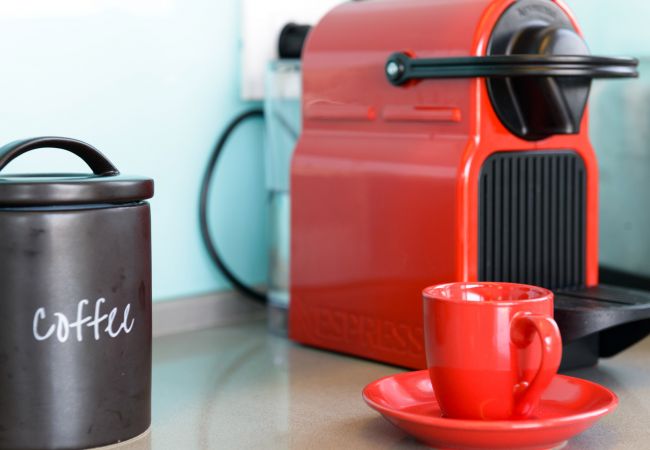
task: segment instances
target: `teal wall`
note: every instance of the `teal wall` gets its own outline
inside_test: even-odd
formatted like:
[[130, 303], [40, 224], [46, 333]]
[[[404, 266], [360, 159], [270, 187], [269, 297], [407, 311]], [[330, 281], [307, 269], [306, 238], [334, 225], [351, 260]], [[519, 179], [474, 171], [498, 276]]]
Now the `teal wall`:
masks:
[[[0, 76], [0, 142], [36, 135], [61, 135], [79, 138], [93, 144], [109, 156], [122, 172], [152, 176], [156, 182], [156, 193], [152, 203], [153, 234], [154, 296], [156, 300], [199, 294], [228, 287], [209, 261], [198, 234], [197, 201], [199, 182], [210, 150], [227, 121], [237, 112], [252, 106], [239, 100], [239, 0], [146, 1], [131, 2], [55, 2], [49, 10], [44, 2], [32, 2], [37, 8], [11, 1], [0, 4], [0, 52], [3, 64]], [[233, 137], [225, 153], [213, 193], [213, 224], [227, 260], [248, 282], [263, 282], [266, 272], [266, 199], [263, 185], [262, 126], [259, 120], [243, 126]], [[16, 172], [88, 170], [65, 151], [43, 150], [15, 161], [9, 168]]]
[[628, 0], [616, 2], [609, 0], [565, 0], [566, 4], [572, 9], [582, 29], [593, 54], [614, 55], [620, 53], [639, 56], [650, 55], [650, 29], [647, 25], [647, 19], [650, 14], [650, 3], [643, 0]]
[[591, 97], [590, 135], [599, 160], [600, 173], [600, 260], [603, 265], [650, 277], [650, 176], [650, 28], [646, 21], [650, 14], [650, 3], [639, 0], [620, 2], [601, 0], [568, 0], [568, 4], [573, 8], [593, 54], [635, 56], [641, 60], [639, 79], [633, 80], [595, 81]]
[[[44, 2], [32, 7], [14, 1], [0, 4], [0, 51], [4, 62], [0, 79], [0, 142], [33, 135], [65, 135], [88, 141], [106, 153], [123, 172], [152, 176], [156, 181], [156, 197], [152, 200], [153, 214], [154, 296], [157, 300], [204, 293], [228, 287], [210, 263], [200, 241], [196, 217], [199, 181], [210, 150], [230, 116], [252, 106], [239, 100], [239, 0], [146, 1], [125, 2], [55, 2], [49, 9]], [[601, 164], [601, 255], [607, 264], [650, 275], [647, 258], [650, 253], [650, 211], [644, 194], [650, 191], [650, 153], [649, 149], [650, 89], [644, 77], [636, 81], [595, 82], [592, 100], [592, 136]], [[267, 221], [266, 198], [263, 186], [262, 124], [250, 123], [236, 133], [223, 159], [213, 194], [213, 225], [227, 259], [248, 282], [263, 282], [266, 272]], [[593, 53], [650, 57], [649, 3], [638, 0], [615, 3], [603, 0], [569, 0], [582, 26]], [[12, 163], [12, 171], [86, 170], [82, 164], [62, 152], [42, 151]]]

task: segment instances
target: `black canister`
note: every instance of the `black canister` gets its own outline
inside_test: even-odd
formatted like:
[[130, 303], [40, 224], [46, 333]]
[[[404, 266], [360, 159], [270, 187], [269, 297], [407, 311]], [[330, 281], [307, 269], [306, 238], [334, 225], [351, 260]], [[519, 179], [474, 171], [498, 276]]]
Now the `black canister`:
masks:
[[0, 175], [0, 449], [21, 449], [86, 448], [111, 444], [134, 437], [146, 431], [150, 424], [151, 348], [151, 268], [150, 207], [146, 200], [153, 196], [153, 182], [150, 178], [123, 176], [102, 154], [90, 145], [68, 138], [43, 137], [14, 142], [0, 148], [0, 171], [15, 157], [33, 149], [49, 147], [67, 150], [82, 158], [94, 172], [90, 174]]

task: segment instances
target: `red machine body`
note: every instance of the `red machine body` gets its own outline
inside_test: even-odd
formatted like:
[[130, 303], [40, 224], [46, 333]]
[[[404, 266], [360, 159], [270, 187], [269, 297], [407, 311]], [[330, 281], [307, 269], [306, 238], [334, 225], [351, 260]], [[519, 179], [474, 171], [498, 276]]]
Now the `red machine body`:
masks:
[[[479, 224], [479, 180], [484, 161], [495, 152], [525, 151], [532, 152], [562, 149], [574, 151], [583, 159], [586, 175], [584, 280], [587, 287], [598, 284], [598, 165], [588, 137], [587, 114], [583, 115], [579, 132], [533, 141], [517, 137], [502, 124], [490, 101], [485, 78], [413, 80], [402, 86], [392, 86], [385, 77], [386, 57], [397, 50], [418, 57], [483, 56], [495, 23], [514, 0], [388, 0], [345, 3], [330, 11], [310, 33], [303, 55], [303, 130], [292, 161], [291, 178], [292, 205], [290, 338], [302, 343], [412, 368], [426, 368], [423, 344], [421, 291], [435, 283], [478, 280]], [[577, 24], [563, 3], [556, 2], [577, 29]]]

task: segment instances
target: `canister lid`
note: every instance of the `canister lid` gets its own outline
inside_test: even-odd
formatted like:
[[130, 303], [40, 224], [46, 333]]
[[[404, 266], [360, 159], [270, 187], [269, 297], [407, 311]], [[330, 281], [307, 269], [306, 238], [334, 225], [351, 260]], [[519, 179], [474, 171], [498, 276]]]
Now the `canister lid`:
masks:
[[[38, 137], [12, 142], [0, 148], [0, 207], [67, 205], [98, 204], [119, 204], [135, 202], [153, 197], [153, 180], [145, 177], [122, 175], [114, 165], [99, 151], [88, 144], [78, 140], [60, 137]], [[91, 169], [93, 173], [11, 174], [4, 175], [1, 171], [14, 159], [24, 153], [39, 148], [56, 148], [66, 150], [80, 157]]]

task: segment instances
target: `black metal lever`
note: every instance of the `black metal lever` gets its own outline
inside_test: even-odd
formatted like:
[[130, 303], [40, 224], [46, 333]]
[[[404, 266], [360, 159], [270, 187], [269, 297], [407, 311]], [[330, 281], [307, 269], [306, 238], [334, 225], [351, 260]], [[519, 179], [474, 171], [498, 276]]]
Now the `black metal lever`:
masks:
[[606, 57], [583, 55], [536, 55], [524, 54], [485, 56], [437, 58], [412, 58], [406, 54], [397, 52], [391, 55], [385, 64], [385, 73], [391, 84], [398, 86], [415, 79], [440, 78], [503, 77], [573, 77], [596, 78], [621, 78], [638, 77], [638, 62], [637, 58], [619, 57]]

